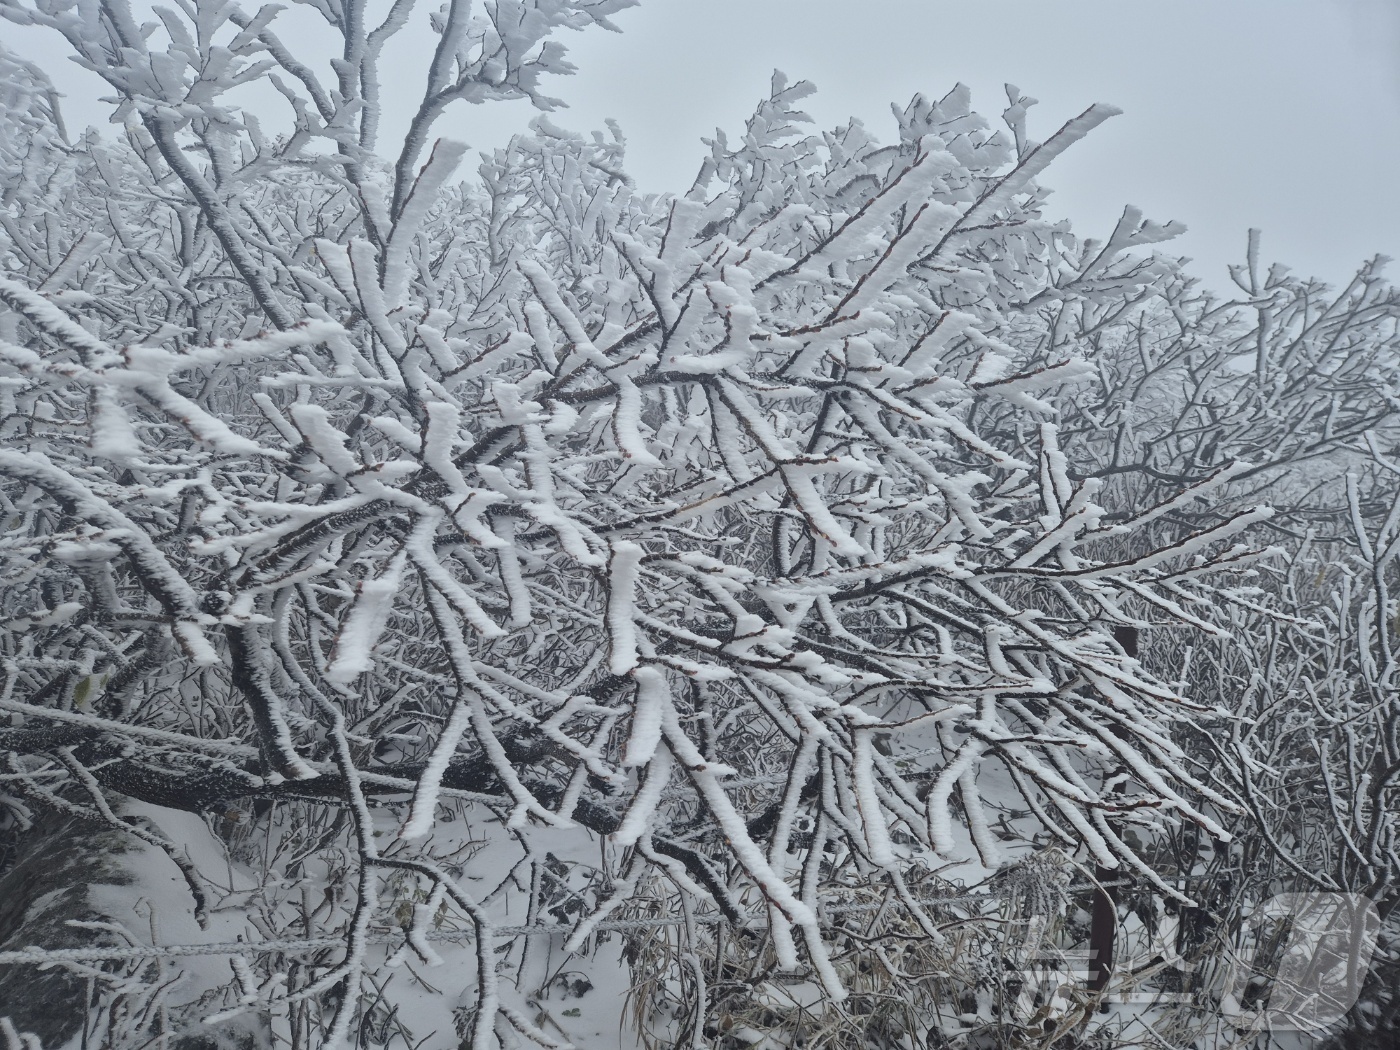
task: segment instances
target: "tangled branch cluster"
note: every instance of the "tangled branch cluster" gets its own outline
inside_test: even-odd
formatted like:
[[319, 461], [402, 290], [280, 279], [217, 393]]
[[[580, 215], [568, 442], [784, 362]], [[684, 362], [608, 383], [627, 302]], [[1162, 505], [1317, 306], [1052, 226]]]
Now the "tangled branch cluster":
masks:
[[[376, 158], [378, 54], [409, 13], [402, 3], [374, 30], [356, 2], [315, 5], [346, 48], [327, 84], [273, 32], [274, 12], [195, 2], [147, 32], [121, 3], [1, 2], [0, 14], [57, 29], [117, 93], [125, 141], [66, 141], [38, 74], [12, 75], [25, 96], [1, 118], [0, 502], [4, 512], [0, 803], [14, 827], [64, 813], [133, 835], [180, 866], [196, 918], [233, 911], [248, 947], [188, 1016], [275, 1015], [292, 1045], [340, 1045], [382, 1014], [388, 961], [440, 958], [426, 936], [454, 914], [475, 948], [471, 1046], [515, 1036], [555, 1044], [497, 978], [503, 945], [524, 975], [530, 949], [499, 933], [506, 898], [523, 896], [527, 924], [566, 922], [565, 952], [583, 951], [644, 885], [678, 917], [760, 932], [777, 968], [810, 972], [831, 1004], [847, 995], [822, 908], [856, 893], [890, 901], [906, 931], [945, 941], [909, 875], [973, 856], [990, 869], [1032, 835], [1005, 806], [1087, 862], [1132, 871], [1180, 898], [1135, 848], [1136, 834], [1185, 820], [1222, 839], [1238, 796], [1211, 785], [1173, 732], [1221, 711], [1148, 672], [1115, 641], [1114, 629], [1168, 621], [1213, 630], [1211, 609], [1252, 599], [1241, 581], [1260, 553], [1239, 539], [1268, 509], [1194, 513], [1258, 465], [1206, 454], [1174, 484], [1150, 458], [1085, 472], [1066, 409], [1089, 416], [1101, 344], [1140, 337], [1152, 298], [1180, 289], [1173, 262], [1134, 251], [1175, 233], [1129, 209], [1107, 243], [1082, 242], [1041, 216], [1040, 172], [1114, 111], [1092, 106], [1041, 144], [1026, 137], [1027, 100], [1011, 89], [1006, 135], [971, 110], [965, 89], [899, 111], [899, 142], [880, 147], [858, 123], [810, 136], [797, 105], [811, 87], [779, 78], [736, 144], [717, 136], [693, 188], [681, 198], [641, 195], [624, 176], [621, 139], [573, 137], [544, 121], [481, 164], [479, 186], [453, 182], [465, 147], [428, 134], [448, 102], [528, 94], [563, 60], [548, 31], [604, 21], [621, 2], [446, 5], [422, 107], [393, 163]], [[129, 815], [136, 805], [208, 815], [260, 891], [247, 897], [155, 823]], [[263, 76], [291, 103], [288, 132], [273, 136], [223, 96]], [[513, 851], [503, 884], [482, 898], [461, 877], [469, 843]], [[1209, 305], [1187, 300], [1176, 320], [1199, 333], [1218, 323]], [[1105, 499], [1124, 474], [1149, 480], [1134, 506]], [[287, 886], [320, 879], [326, 903], [297, 906]], [[319, 945], [288, 971], [286, 937]], [[276, 848], [245, 845], [254, 824]]]

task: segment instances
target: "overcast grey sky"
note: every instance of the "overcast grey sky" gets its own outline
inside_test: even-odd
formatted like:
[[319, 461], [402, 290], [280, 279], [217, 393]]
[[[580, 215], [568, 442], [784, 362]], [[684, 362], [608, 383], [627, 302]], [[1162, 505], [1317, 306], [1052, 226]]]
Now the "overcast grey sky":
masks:
[[[1226, 284], [1226, 263], [1241, 260], [1248, 227], [1263, 228], [1265, 257], [1335, 282], [1346, 278], [1361, 259], [1378, 252], [1400, 257], [1400, 0], [692, 0], [646, 0], [615, 18], [623, 33], [564, 33], [578, 75], [552, 79], [545, 90], [571, 103], [554, 122], [588, 131], [616, 117], [629, 139], [630, 171], [645, 190], [684, 190], [703, 155], [699, 139], [719, 126], [737, 133], [777, 67], [820, 90], [805, 106], [822, 128], [857, 115], [882, 139], [895, 136], [889, 103], [904, 104], [916, 91], [939, 97], [960, 80], [972, 87], [977, 108], [999, 121], [1007, 80], [1042, 102], [1030, 114], [1032, 135], [1041, 139], [1093, 101], [1109, 102], [1125, 110], [1058, 161], [1041, 180], [1057, 190], [1051, 205], [1085, 235], [1105, 235], [1125, 203], [1137, 204], [1152, 218], [1184, 221], [1190, 232], [1163, 248], [1195, 258], [1192, 269], [1218, 288]], [[475, 107], [458, 103], [437, 130], [483, 149], [500, 143], [531, 118], [528, 103]], [[406, 104], [424, 76], [426, 36], [409, 37], [387, 54], [386, 86]], [[33, 35], [0, 25], [19, 50], [32, 51]], [[64, 80], [70, 95], [88, 90]]]
[[[1126, 202], [1140, 205], [1151, 218], [1183, 220], [1190, 232], [1166, 248], [1197, 259], [1196, 271], [1217, 286], [1227, 281], [1225, 265], [1241, 259], [1248, 227], [1264, 229], [1264, 255], [1336, 282], [1374, 252], [1400, 256], [1400, 0], [860, 0], [647, 0], [615, 18], [623, 32], [567, 35], [579, 73], [554, 91], [571, 104], [556, 122], [588, 130], [615, 116], [629, 138], [630, 169], [644, 189], [684, 189], [699, 165], [699, 138], [719, 126], [738, 131], [777, 67], [820, 90], [805, 106], [822, 127], [855, 114], [882, 138], [894, 137], [890, 102], [905, 103], [917, 91], [939, 96], [963, 80], [984, 113], [999, 121], [1007, 80], [1042, 102], [1030, 112], [1034, 136], [1042, 137], [1094, 101], [1113, 103], [1125, 111], [1056, 163], [1041, 180], [1057, 191], [1052, 203], [1084, 233], [1106, 233]], [[494, 135], [468, 111], [451, 115], [454, 132], [470, 139]]]

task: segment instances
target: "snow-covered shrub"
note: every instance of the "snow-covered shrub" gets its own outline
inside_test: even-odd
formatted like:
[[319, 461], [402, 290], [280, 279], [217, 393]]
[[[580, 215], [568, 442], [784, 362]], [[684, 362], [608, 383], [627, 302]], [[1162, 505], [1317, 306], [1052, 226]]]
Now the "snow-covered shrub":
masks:
[[[431, 134], [448, 103], [539, 95], [539, 74], [566, 69], [551, 30], [600, 24], [626, 0], [516, 0], [442, 8], [421, 108], [391, 156], [378, 153], [380, 51], [410, 13], [401, 2], [375, 27], [355, 2], [313, 4], [344, 47], [326, 64], [277, 35], [278, 9], [195, 2], [142, 27], [124, 3], [1, 2], [0, 14], [53, 28], [112, 86], [123, 139], [69, 141], [35, 101], [0, 215], [0, 509], [4, 515], [2, 806], [15, 826], [76, 813], [164, 850], [185, 888], [160, 906], [195, 916], [205, 937], [129, 950], [190, 971], [130, 1038], [269, 1015], [273, 1037], [292, 1046], [556, 1044], [572, 1022], [619, 1024], [621, 998], [599, 1019], [545, 1000], [578, 992], [590, 952], [648, 961], [651, 930], [668, 930], [676, 972], [655, 976], [684, 999], [672, 1038], [721, 1038], [710, 968], [736, 952], [749, 972], [799, 974], [830, 1033], [873, 958], [833, 916], [854, 905], [880, 908], [875, 940], [920, 937], [947, 975], [883, 973], [881, 991], [916, 1007], [979, 978], [946, 928], [990, 923], [1026, 881], [996, 870], [1054, 842], [1072, 868], [1124, 871], [1177, 898], [1135, 844], [1184, 822], [1220, 838], [1238, 797], [1213, 785], [1177, 736], [1219, 706], [1149, 672], [1115, 641], [1114, 629], [1163, 622], [1208, 629], [1257, 559], [1241, 533], [1271, 514], [1253, 504], [1185, 515], [1250, 471], [1225, 454], [1164, 479], [1151, 458], [1079, 470], [1105, 447], [1086, 389], [1110, 380], [1102, 351], [1175, 319], [1209, 335], [1210, 306], [1179, 302], [1176, 264], [1138, 250], [1174, 233], [1129, 209], [1107, 243], [1082, 242], [1041, 215], [1041, 171], [1114, 111], [1094, 105], [1041, 143], [1027, 137], [1027, 99], [1011, 88], [1003, 133], [973, 111], [965, 88], [898, 110], [899, 141], [882, 147], [857, 123], [811, 135], [798, 105], [811, 86], [779, 77], [735, 143], [718, 134], [689, 193], [643, 196], [626, 179], [621, 136], [576, 137], [541, 119], [459, 185], [464, 146]], [[200, 813], [229, 846], [221, 864], [135, 811]], [[289, 111], [254, 115], [237, 100], [251, 81], [274, 83]], [[925, 1045], [924, 1016], [887, 1027], [891, 1045]]]

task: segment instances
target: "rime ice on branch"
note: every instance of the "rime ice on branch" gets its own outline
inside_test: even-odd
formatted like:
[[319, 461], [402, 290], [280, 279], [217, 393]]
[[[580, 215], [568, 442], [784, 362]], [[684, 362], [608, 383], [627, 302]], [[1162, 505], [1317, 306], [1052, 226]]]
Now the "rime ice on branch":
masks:
[[[684, 197], [640, 195], [624, 175], [621, 135], [577, 137], [541, 119], [460, 185], [463, 146], [432, 136], [449, 103], [527, 96], [546, 109], [539, 76], [568, 69], [552, 30], [602, 24], [625, 0], [451, 2], [431, 18], [439, 39], [407, 137], [381, 160], [378, 55], [410, 11], [400, 3], [375, 27], [357, 3], [313, 4], [345, 46], [333, 64], [298, 55], [275, 12], [196, 2], [144, 29], [122, 3], [83, 7], [0, 0], [0, 15], [53, 28], [112, 86], [125, 139], [65, 145], [38, 79], [28, 108], [0, 117], [1, 176], [0, 387], [5, 566], [0, 808], [22, 823], [42, 812], [113, 815], [123, 798], [210, 815], [232, 842], [257, 820], [275, 851], [243, 856], [263, 894], [237, 898], [252, 938], [278, 939], [292, 922], [291, 876], [320, 883], [296, 935], [344, 945], [288, 972], [271, 949], [240, 956], [207, 1001], [337, 1044], [384, 1003], [389, 962], [438, 959], [430, 930], [454, 914], [476, 950], [472, 1046], [548, 1037], [519, 1011], [532, 950], [501, 932], [509, 898], [523, 895], [526, 926], [567, 923], [578, 951], [645, 897], [683, 927], [767, 931], [779, 969], [809, 972], [834, 1004], [850, 980], [827, 909], [872, 894], [942, 944], [916, 887], [950, 861], [997, 867], [1038, 834], [1087, 862], [1130, 872], [1175, 895], [1135, 845], [1183, 821], [1219, 838], [1239, 796], [1202, 775], [1177, 732], [1219, 712], [1120, 649], [1115, 625], [1215, 630], [1260, 555], [1252, 533], [1271, 513], [1240, 496], [1240, 481], [1280, 462], [1205, 450], [1175, 477], [1156, 462], [1111, 462], [1092, 427], [1111, 347], [1149, 356], [1167, 328], [1233, 348], [1290, 307], [1259, 292], [1255, 327], [1188, 293], [1174, 261], [1138, 250], [1175, 232], [1130, 210], [1106, 243], [1082, 242], [1040, 213], [1045, 166], [1114, 111], [1095, 105], [1037, 144], [1015, 95], [1005, 134], [973, 111], [966, 88], [898, 110], [899, 141], [882, 147], [856, 122], [816, 136], [796, 105], [812, 88], [778, 76], [739, 140], [718, 136]], [[475, 901], [452, 873], [473, 841], [514, 857]], [[290, 110], [260, 119], [237, 106], [237, 86], [261, 77], [277, 87]], [[1344, 329], [1359, 344], [1394, 301], [1371, 284]], [[1218, 514], [1185, 513], [1220, 497]]]

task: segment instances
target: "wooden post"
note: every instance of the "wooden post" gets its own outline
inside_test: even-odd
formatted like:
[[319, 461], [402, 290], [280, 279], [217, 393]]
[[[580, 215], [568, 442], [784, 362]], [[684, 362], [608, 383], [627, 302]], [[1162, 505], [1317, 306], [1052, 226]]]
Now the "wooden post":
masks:
[[[1117, 925], [1117, 896], [1115, 887], [1094, 890], [1090, 938], [1090, 951], [1089, 990], [1094, 993], [1102, 992], [1107, 986], [1112, 973], [1114, 945]], [[1094, 876], [1102, 883], [1114, 881], [1120, 872], [1098, 865]]]

